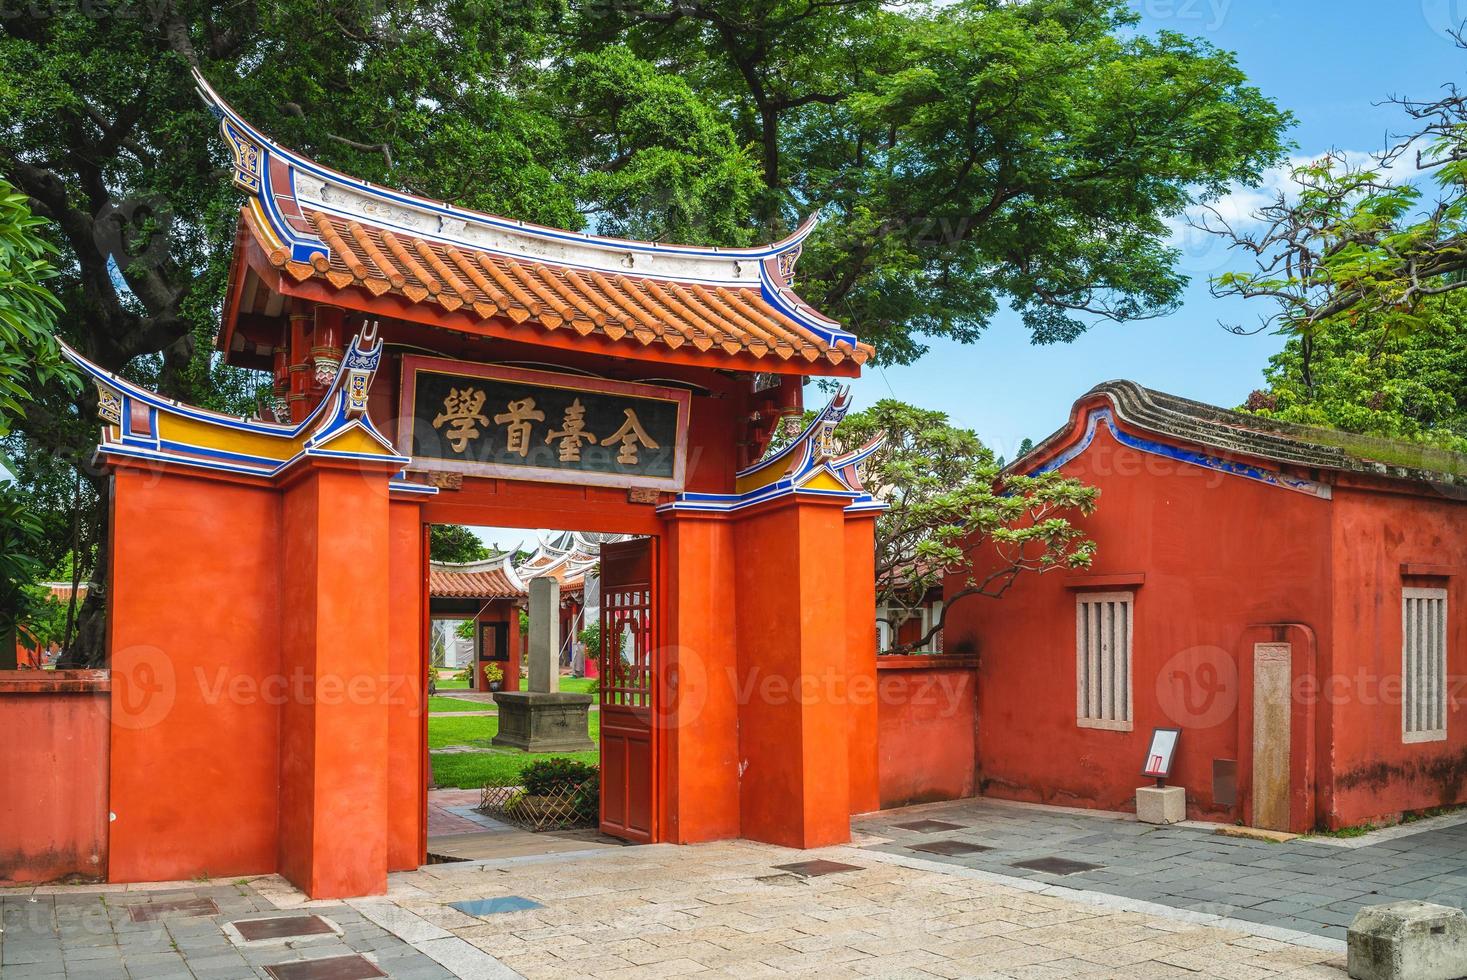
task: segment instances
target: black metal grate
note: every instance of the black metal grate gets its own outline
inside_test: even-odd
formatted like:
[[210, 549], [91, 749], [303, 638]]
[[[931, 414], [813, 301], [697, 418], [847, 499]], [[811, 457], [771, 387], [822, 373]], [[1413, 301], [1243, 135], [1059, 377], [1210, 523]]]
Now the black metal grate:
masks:
[[232, 924], [246, 942], [255, 942], [333, 934], [335, 930], [318, 915], [296, 915], [240, 920], [236, 920]]
[[266, 973], [275, 980], [372, 980], [389, 976], [379, 968], [360, 954], [354, 954], [319, 958], [265, 966]]
[[179, 917], [211, 916], [220, 913], [217, 905], [211, 898], [194, 897], [194, 898], [156, 901], [129, 906], [129, 916], [132, 922], [148, 922], [155, 921], [167, 915], [175, 915]]
[[858, 870], [863, 870], [858, 866], [821, 859], [774, 866], [778, 870], [784, 871], [807, 878]]
[[1037, 859], [1013, 863], [1012, 867], [1057, 875], [1068, 875], [1086, 871], [1097, 870], [1104, 866], [1057, 857], [1045, 857]]
[[894, 824], [894, 828], [922, 833], [945, 831], [952, 831], [966, 829], [963, 825], [956, 824], [940, 820], [923, 819], [904, 823]]
[[909, 845], [910, 850], [949, 856], [960, 856], [991, 851], [992, 847], [959, 840], [945, 839]]

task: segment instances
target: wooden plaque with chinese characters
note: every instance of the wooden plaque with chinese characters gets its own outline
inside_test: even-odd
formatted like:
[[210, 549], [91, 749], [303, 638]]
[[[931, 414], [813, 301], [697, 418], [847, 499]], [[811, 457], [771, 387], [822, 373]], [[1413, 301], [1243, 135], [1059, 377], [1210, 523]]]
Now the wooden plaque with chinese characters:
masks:
[[678, 491], [684, 487], [690, 393], [686, 390], [519, 368], [410, 355], [404, 357], [397, 445], [400, 452], [413, 458], [412, 468], [477, 476]]

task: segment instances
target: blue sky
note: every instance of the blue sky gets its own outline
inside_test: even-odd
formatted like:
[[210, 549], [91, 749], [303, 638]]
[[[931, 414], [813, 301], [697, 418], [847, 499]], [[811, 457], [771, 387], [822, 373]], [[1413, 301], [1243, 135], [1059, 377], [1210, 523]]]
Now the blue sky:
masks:
[[[1216, 300], [1208, 293], [1207, 278], [1239, 265], [1216, 241], [1194, 232], [1183, 239], [1182, 270], [1194, 280], [1178, 312], [1142, 324], [1098, 324], [1074, 344], [1034, 347], [1014, 316], [1005, 311], [975, 345], [933, 341], [930, 352], [912, 366], [870, 369], [853, 386], [858, 408], [888, 395], [948, 413], [956, 423], [976, 430], [997, 451], [1011, 458], [1024, 436], [1038, 440], [1064, 423], [1071, 403], [1097, 382], [1124, 377], [1172, 393], [1227, 406], [1237, 405], [1260, 383], [1263, 366], [1285, 341], [1276, 335], [1237, 337], [1223, 331], [1218, 322], [1252, 324], [1271, 311], [1262, 301]], [[1237, 54], [1240, 65], [1257, 86], [1298, 118], [1290, 135], [1299, 156], [1312, 157], [1332, 148], [1362, 152], [1380, 148], [1408, 123], [1393, 105], [1377, 105], [1392, 94], [1431, 96], [1444, 81], [1461, 79], [1467, 56], [1451, 42], [1446, 31], [1467, 19], [1466, 0], [1133, 0], [1147, 31], [1172, 30], [1196, 36]], [[1231, 204], [1245, 204], [1254, 195], [1239, 194]]]

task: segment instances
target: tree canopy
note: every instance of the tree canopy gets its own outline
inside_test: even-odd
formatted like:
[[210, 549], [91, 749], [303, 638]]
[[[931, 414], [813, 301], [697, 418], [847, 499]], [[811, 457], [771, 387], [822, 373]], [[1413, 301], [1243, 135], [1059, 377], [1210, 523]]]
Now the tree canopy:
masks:
[[1417, 440], [1458, 452], [1467, 452], [1467, 295], [1435, 297], [1419, 307], [1417, 330], [1394, 329], [1388, 316], [1374, 315], [1351, 322], [1330, 322], [1308, 333], [1292, 337], [1281, 353], [1272, 358], [1265, 372], [1266, 387], [1251, 394], [1244, 408], [1280, 420], [1377, 436]]
[[[657, 239], [736, 245], [777, 238], [813, 210], [827, 219], [804, 250], [797, 288], [895, 362], [915, 359], [930, 336], [976, 340], [1004, 303], [1016, 308], [1037, 342], [1071, 339], [1097, 319], [1131, 320], [1172, 310], [1182, 286], [1165, 221], [1237, 180], [1251, 181], [1280, 158], [1288, 116], [1249, 84], [1230, 54], [1176, 33], [1141, 34], [1124, 0], [992, 0], [899, 4], [867, 0], [638, 0], [619, 4], [461, 0], [291, 0], [225, 5], [183, 0], [160, 5], [20, 5], [0, 22], [0, 173], [25, 194], [58, 250], [59, 332], [99, 364], [186, 401], [233, 412], [252, 411], [257, 379], [222, 365], [212, 351], [240, 199], [228, 180], [227, 155], [188, 75], [194, 66], [265, 133], [334, 167], [383, 184], [524, 220]], [[105, 482], [85, 464], [95, 440], [94, 393], [42, 381], [7, 447], [37, 517], [95, 569], [106, 568]], [[104, 588], [89, 590], [80, 647], [98, 656]]]
[[853, 450], [883, 432], [887, 442], [864, 463], [863, 483], [867, 491], [889, 506], [876, 519], [876, 586], [878, 606], [887, 608], [893, 629], [916, 614], [929, 592], [956, 578], [956, 587], [946, 589], [943, 615], [917, 640], [893, 647], [898, 652], [923, 648], [941, 628], [949, 608], [973, 596], [1000, 597], [1020, 574], [1089, 566], [1096, 548], [1073, 520], [1093, 512], [1100, 491], [1055, 471], [1032, 477], [1001, 473], [1002, 466], [974, 432], [953, 426], [945, 414], [885, 398], [870, 408], [848, 416], [834, 431], [840, 446]]
[[491, 557], [492, 553], [476, 535], [466, 527], [455, 525], [435, 525], [430, 526], [430, 558], [434, 561], [457, 563], [475, 562]]
[[[1404, 332], [1429, 327], [1439, 308], [1433, 300], [1467, 286], [1467, 95], [1451, 81], [1436, 98], [1392, 98], [1409, 124], [1383, 151], [1363, 156], [1333, 150], [1292, 169], [1291, 180], [1270, 203], [1239, 223], [1205, 209], [1194, 225], [1221, 236], [1250, 262], [1213, 280], [1214, 293], [1266, 300], [1257, 331], [1270, 327], [1308, 333], [1341, 323], [1371, 330], [1381, 327]], [[1467, 50], [1467, 39], [1458, 35], [1458, 47]]]

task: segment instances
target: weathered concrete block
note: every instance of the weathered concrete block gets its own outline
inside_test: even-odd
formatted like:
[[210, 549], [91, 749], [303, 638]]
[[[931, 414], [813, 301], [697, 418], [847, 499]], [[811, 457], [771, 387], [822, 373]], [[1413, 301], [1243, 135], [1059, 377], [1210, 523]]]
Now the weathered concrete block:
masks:
[[499, 692], [493, 695], [499, 710], [498, 732], [492, 740], [493, 745], [511, 747], [533, 752], [569, 752], [594, 750], [597, 746], [588, 736], [588, 711], [593, 698], [590, 694], [525, 692]]
[[1155, 824], [1171, 824], [1183, 821], [1186, 817], [1186, 807], [1185, 788], [1180, 786], [1142, 787], [1137, 789], [1136, 804], [1137, 821]]
[[1347, 934], [1349, 976], [1358, 980], [1456, 980], [1467, 975], [1467, 913], [1455, 908], [1413, 900], [1365, 907], [1357, 913]]

